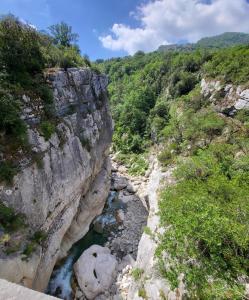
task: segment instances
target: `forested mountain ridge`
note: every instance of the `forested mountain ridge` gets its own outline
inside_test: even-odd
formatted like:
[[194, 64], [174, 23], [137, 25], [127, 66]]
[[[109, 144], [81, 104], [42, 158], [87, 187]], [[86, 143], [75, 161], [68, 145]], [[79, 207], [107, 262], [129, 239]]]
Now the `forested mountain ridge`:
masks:
[[167, 45], [163, 45], [158, 48], [158, 51], [191, 51], [196, 49], [203, 48], [217, 49], [241, 45], [248, 45], [249, 43], [249, 34], [236, 32], [227, 32], [222, 34], [215, 36], [203, 38], [196, 42], [197, 43], [177, 44]]
[[[249, 227], [248, 168], [247, 164], [249, 155], [248, 109], [249, 91], [249, 46], [238, 46], [217, 50], [200, 49], [192, 51], [183, 51], [157, 52], [146, 54], [139, 52], [131, 57], [110, 60], [98, 65], [109, 77], [110, 82], [109, 89], [114, 120], [116, 125], [113, 142], [114, 149], [119, 152], [119, 158], [130, 167], [130, 173], [141, 174], [147, 169], [146, 154], [151, 144], [160, 148], [158, 158], [166, 170], [170, 167], [175, 167], [174, 177], [177, 183], [161, 192], [160, 210], [161, 226], [167, 230], [160, 236], [161, 242], [157, 252], [162, 274], [171, 284], [173, 288], [178, 286], [180, 274], [184, 274], [184, 279], [188, 290], [187, 294], [190, 299], [242, 299], [245, 292], [245, 284], [248, 279]], [[168, 260], [163, 257], [166, 251]]]

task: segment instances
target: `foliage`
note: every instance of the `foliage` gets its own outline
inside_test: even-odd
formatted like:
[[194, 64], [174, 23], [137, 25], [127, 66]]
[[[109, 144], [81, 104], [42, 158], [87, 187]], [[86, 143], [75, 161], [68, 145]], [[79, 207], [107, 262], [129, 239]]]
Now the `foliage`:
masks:
[[52, 123], [48, 121], [43, 121], [40, 126], [41, 131], [46, 141], [49, 140], [53, 133], [55, 133], [55, 125]]
[[[198, 85], [190, 94], [181, 97], [170, 103], [169, 112], [169, 120], [162, 132], [162, 139], [164, 146], [159, 158], [164, 165], [171, 163], [177, 163], [177, 167], [174, 173], [177, 183], [164, 189], [161, 194], [160, 208], [159, 212], [162, 227], [168, 228], [163, 235], [157, 252], [162, 273], [171, 283], [173, 287], [177, 287], [179, 275], [184, 273], [189, 299], [241, 299], [245, 289], [239, 278], [249, 275], [248, 263], [249, 225], [248, 218], [249, 214], [248, 197], [248, 170], [247, 166], [249, 153], [247, 124], [248, 120], [246, 111], [237, 117], [242, 123], [231, 122], [229, 118], [217, 114], [201, 96]], [[163, 256], [164, 252], [168, 253], [166, 269]]]
[[30, 26], [22, 23], [16, 18], [10, 15], [1, 18], [0, 23], [0, 59], [1, 69], [5, 69], [10, 75], [12, 80], [17, 80], [22, 82], [28, 74], [34, 74], [41, 71], [44, 67], [44, 62], [40, 48], [41, 42], [42, 44], [41, 38], [37, 31]]
[[179, 164], [176, 174], [178, 181], [176, 186], [169, 187], [161, 194], [160, 213], [161, 221], [163, 226], [171, 225], [164, 235], [158, 253], [166, 251], [171, 255], [172, 260], [177, 259], [175, 267], [164, 271], [169, 280], [174, 273], [174, 281], [182, 271], [186, 276], [186, 280], [192, 299], [199, 298], [209, 299], [220, 298], [218, 288], [222, 288], [222, 293], [230, 295], [229, 299], [240, 299], [239, 293], [243, 290], [237, 280], [239, 276], [248, 275], [248, 251], [249, 233], [248, 178], [248, 173], [236, 167], [235, 152], [235, 146], [222, 144], [214, 144], [205, 150], [201, 150], [185, 162]]
[[38, 244], [41, 244], [45, 239], [46, 241], [47, 235], [44, 231], [38, 230], [40, 231], [36, 231], [31, 239], [34, 242]]
[[50, 34], [51, 34], [53, 38], [53, 42], [57, 45], [60, 45], [64, 47], [69, 47], [77, 43], [79, 37], [78, 34], [72, 32], [72, 27], [64, 22], [61, 22], [61, 23], [53, 25], [49, 27]]
[[222, 48], [229, 47], [237, 45], [249, 44], [249, 34], [236, 32], [227, 32], [220, 35], [211, 37], [204, 38], [200, 40], [197, 42], [197, 46], [201, 47], [210, 48]]
[[136, 282], [137, 281], [142, 277], [142, 276], [144, 272], [144, 270], [138, 268], [134, 268], [132, 271], [132, 275]]
[[12, 135], [19, 138], [23, 138], [25, 136], [26, 132], [26, 126], [24, 122], [20, 119], [20, 106], [19, 101], [17, 101], [12, 95], [5, 93], [7, 92], [2, 91], [2, 94], [0, 91], [0, 131], [3, 132], [8, 135]]
[[249, 76], [249, 67], [248, 63], [249, 55], [249, 46], [241, 46], [237, 47], [225, 49], [216, 53], [211, 61], [205, 65], [205, 71], [209, 77], [218, 77], [225, 81], [229, 83], [240, 84], [247, 83]]
[[13, 164], [12, 162], [8, 161], [3, 161], [5, 162], [0, 162], [0, 182], [5, 181], [8, 183], [12, 183], [12, 181], [13, 177], [17, 174], [17, 170]]
[[4, 228], [7, 232], [10, 232], [15, 231], [21, 227], [25, 226], [24, 225], [23, 217], [15, 212], [12, 208], [8, 207], [1, 201], [0, 202], [0, 226]]
[[141, 175], [141, 176], [145, 175], [146, 172], [149, 166], [148, 160], [146, 154], [131, 154], [133, 153], [125, 154], [119, 153], [116, 158], [119, 162], [123, 163], [127, 168], [130, 175], [137, 176]]

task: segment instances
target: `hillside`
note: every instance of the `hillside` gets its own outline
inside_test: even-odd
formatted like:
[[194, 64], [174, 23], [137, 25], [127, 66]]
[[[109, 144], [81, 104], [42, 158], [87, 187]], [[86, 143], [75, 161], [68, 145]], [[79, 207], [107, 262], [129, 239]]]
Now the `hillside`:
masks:
[[190, 51], [195, 50], [201, 48], [217, 49], [235, 46], [238, 45], [248, 45], [249, 43], [249, 34], [236, 32], [228, 32], [215, 36], [203, 38], [195, 43], [192, 43], [180, 45], [163, 45], [159, 47], [158, 51], [163, 51], [161, 52], [170, 51]]
[[[160, 236], [147, 232], [155, 239], [160, 239], [156, 254], [160, 262], [161, 275], [170, 282], [173, 289], [180, 284], [179, 279], [183, 272], [189, 299], [242, 299], [248, 274], [249, 211], [248, 206], [248, 171], [247, 164], [249, 152], [248, 115], [249, 85], [249, 46], [239, 46], [210, 52], [206, 49], [189, 52], [157, 52], [148, 54], [138, 53], [132, 57], [107, 61], [99, 67], [109, 75], [110, 81], [109, 90], [113, 115], [116, 126], [113, 141], [114, 150], [119, 151], [119, 159], [126, 164], [132, 174], [144, 174], [147, 167], [147, 150], [153, 145], [159, 152], [158, 158], [166, 170], [175, 169], [173, 176], [176, 184], [162, 190], [159, 211], [164, 234]], [[147, 278], [146, 272], [140, 279], [140, 288], [146, 296]]]

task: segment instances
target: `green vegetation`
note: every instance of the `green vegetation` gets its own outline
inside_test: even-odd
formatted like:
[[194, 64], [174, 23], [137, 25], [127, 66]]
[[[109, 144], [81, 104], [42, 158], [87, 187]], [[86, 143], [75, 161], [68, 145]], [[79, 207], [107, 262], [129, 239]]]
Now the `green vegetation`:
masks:
[[236, 32], [227, 32], [220, 35], [204, 38], [200, 40], [196, 43], [197, 47], [214, 48], [224, 48], [239, 45], [249, 45], [249, 34]]
[[145, 288], [143, 287], [144, 288], [140, 288], [138, 292], [138, 296], [144, 299], [148, 299]]
[[17, 170], [15, 166], [14, 166], [12, 162], [8, 161], [4, 162], [0, 162], [0, 182], [5, 181], [8, 183], [11, 183], [14, 176], [15, 174], [16, 176]]
[[162, 226], [172, 225], [169, 230], [165, 233], [158, 251], [159, 257], [162, 251], [167, 251], [171, 256], [171, 267], [164, 271], [165, 276], [169, 279], [173, 285], [177, 283], [178, 274], [184, 273], [185, 277], [192, 299], [198, 297], [202, 299], [227, 299], [220, 296], [229, 295], [229, 299], [240, 299], [243, 288], [238, 282], [239, 276], [247, 275], [248, 269], [249, 216], [248, 197], [248, 170], [237, 166], [245, 166], [245, 161], [248, 161], [248, 156], [235, 160], [235, 154], [239, 149], [230, 144], [219, 143], [210, 145], [207, 149], [201, 150], [184, 162], [180, 162], [175, 173], [178, 183], [174, 186], [167, 188], [161, 195], [160, 213]]
[[119, 153], [116, 158], [117, 160], [118, 161], [126, 166], [130, 175], [136, 176], [141, 175], [141, 176], [145, 175], [146, 172], [149, 166], [147, 159], [147, 155], [143, 153], [144, 154], [140, 154], [132, 153], [128, 155], [126, 154]]
[[61, 67], [65, 69], [70, 67], [89, 66], [90, 64], [88, 60], [80, 55], [79, 47], [76, 45], [77, 39], [77, 34], [73, 33], [71, 27], [64, 23], [54, 25], [49, 28], [51, 35], [39, 32], [32, 27], [22, 22], [10, 14], [0, 18], [0, 127], [0, 135], [1, 151], [3, 158], [0, 163], [0, 181], [4, 181], [11, 183], [13, 177], [16, 173], [20, 159], [20, 155], [15, 155], [21, 152], [23, 156], [27, 156], [31, 155], [27, 137], [27, 131], [26, 124], [21, 117], [22, 110], [25, 106], [24, 95], [38, 106], [42, 106], [45, 108], [38, 117], [41, 118], [41, 124], [33, 125], [39, 128], [47, 141], [55, 130], [57, 119], [54, 112], [53, 95], [50, 87], [45, 80], [44, 73], [47, 68], [54, 68]]
[[23, 217], [15, 212], [12, 208], [8, 207], [1, 201], [0, 202], [0, 227], [1, 227], [8, 232], [12, 232], [17, 230], [24, 226], [24, 224]]
[[65, 23], [66, 22], [61, 22], [61, 23], [50, 26], [49, 29], [50, 33], [53, 38], [53, 42], [57, 45], [60, 45], [64, 47], [69, 47], [73, 45], [71, 44], [76, 44], [78, 40], [78, 34], [72, 32], [72, 27]]
[[49, 140], [53, 133], [55, 133], [55, 125], [52, 123], [48, 121], [45, 121], [41, 123], [40, 127], [42, 134], [47, 142], [48, 139]]
[[199, 49], [220, 49], [234, 46], [243, 45], [249, 45], [249, 34], [236, 32], [227, 32], [222, 34], [215, 36], [204, 38], [203, 38], [196, 43], [180, 44], [167, 45], [163, 45], [159, 47], [158, 51], [164, 52], [169, 51], [187, 52], [192, 51]]
[[132, 270], [132, 275], [136, 282], [137, 281], [142, 277], [142, 276], [144, 272], [144, 270], [137, 268], [136, 268]]
[[[237, 46], [220, 50], [195, 50], [158, 52], [147, 54], [140, 52], [131, 57], [110, 60], [105, 62], [100, 61], [97, 66], [109, 75], [111, 82], [109, 88], [112, 110], [115, 123], [114, 150], [119, 152], [117, 158], [129, 167], [131, 174], [133, 169], [133, 162], [138, 165], [139, 175], [144, 172], [139, 157], [143, 157], [146, 163], [147, 157], [143, 154], [153, 144], [160, 144], [159, 160], [165, 168], [171, 165], [177, 166], [174, 175], [177, 183], [162, 191], [159, 212], [162, 226], [166, 229], [161, 238], [157, 253], [161, 271], [174, 288], [178, 286], [179, 275], [183, 273], [188, 292], [187, 299], [243, 299], [244, 283], [249, 275], [249, 205], [248, 193], [249, 131], [249, 113], [245, 110], [240, 112], [232, 118], [216, 112], [208, 99], [201, 95], [200, 82], [201, 78], [220, 79], [222, 84], [230, 83], [247, 85], [249, 81], [249, 46]], [[216, 97], [221, 102], [224, 97], [221, 91]], [[135, 277], [139, 278], [142, 273], [138, 270], [134, 270]], [[167, 265], [164, 261], [164, 252], [168, 253]], [[145, 232], [150, 233], [146, 228]]]
[[248, 63], [249, 53], [249, 46], [242, 46], [238, 47], [225, 49], [214, 54], [213, 58], [205, 67], [205, 71], [207, 75], [213, 78], [221, 78], [224, 82], [238, 84], [243, 84], [248, 83], [249, 79], [249, 67]]
[[[198, 87], [188, 95], [181, 97], [172, 102], [170, 109], [170, 119], [167, 126], [162, 130], [161, 137], [165, 146], [159, 158], [166, 167], [169, 163], [178, 164], [174, 174], [177, 181], [176, 185], [168, 187], [161, 193], [160, 212], [161, 225], [167, 228], [162, 238], [157, 253], [163, 274], [171, 283], [173, 287], [177, 287], [179, 274], [184, 273], [190, 299], [241, 299], [244, 289], [243, 285], [239, 281], [240, 276], [248, 276], [249, 209], [248, 188], [248, 169], [247, 165], [249, 154], [248, 141], [249, 143], [248, 121], [247, 114], [238, 114], [239, 123], [232, 121], [228, 118], [215, 113], [200, 94]], [[170, 267], [165, 269], [162, 257], [164, 250], [169, 254], [168, 262]]]

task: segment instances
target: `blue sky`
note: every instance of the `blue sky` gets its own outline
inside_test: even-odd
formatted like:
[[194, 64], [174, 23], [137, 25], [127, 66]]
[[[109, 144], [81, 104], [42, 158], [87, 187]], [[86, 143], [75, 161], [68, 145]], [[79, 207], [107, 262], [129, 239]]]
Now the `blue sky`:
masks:
[[33, 24], [39, 29], [45, 29], [50, 25], [63, 21], [71, 25], [80, 36], [79, 44], [83, 54], [88, 54], [91, 59], [102, 58], [132, 54], [139, 50], [147, 52], [157, 49], [160, 45], [164, 44], [177, 43], [184, 40], [185, 41], [194, 42], [203, 37], [219, 34], [227, 31], [248, 32], [249, 28], [249, 0], [0, 0], [0, 14], [11, 13]]
[[114, 51], [104, 48], [98, 37], [107, 33], [114, 23], [128, 23], [132, 25], [136, 25], [136, 20], [129, 17], [129, 13], [142, 1], [136, 0], [91, 0], [0, 0], [0, 13], [2, 14], [11, 13], [33, 24], [40, 29], [45, 29], [50, 25], [57, 23], [63, 20], [72, 26], [75, 32], [76, 32], [80, 35], [80, 39], [79, 43], [83, 54], [88, 54], [92, 59], [101, 58], [105, 58], [113, 56], [118, 56], [126, 54], [123, 50]]

